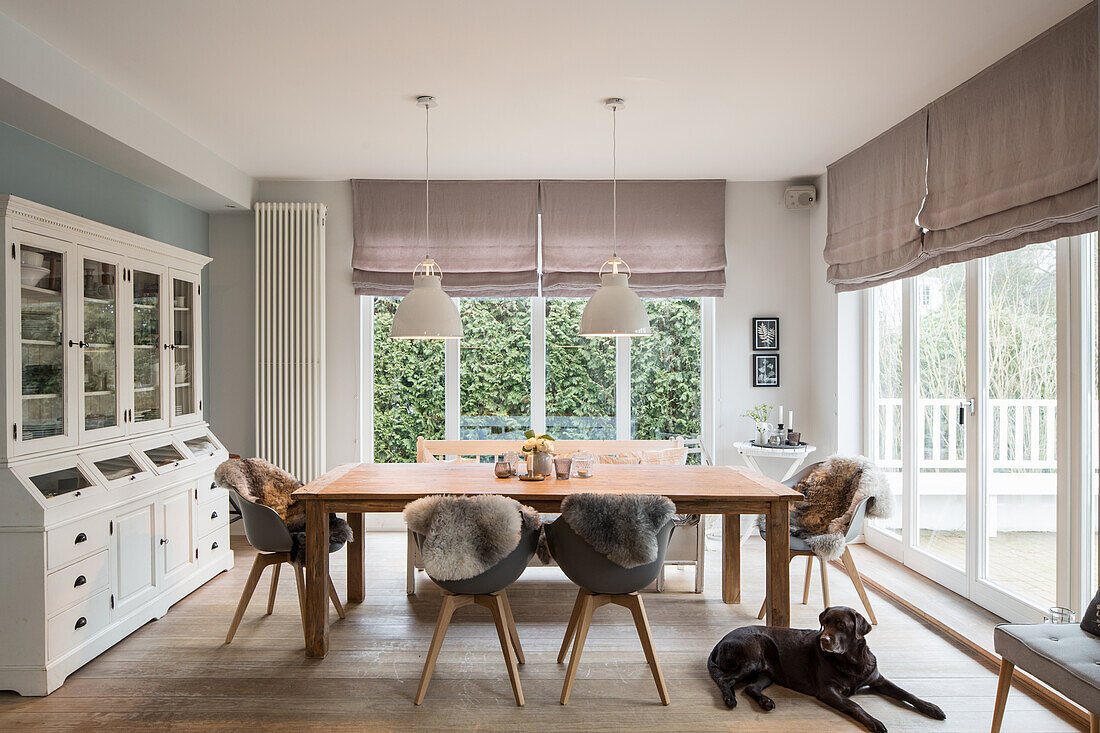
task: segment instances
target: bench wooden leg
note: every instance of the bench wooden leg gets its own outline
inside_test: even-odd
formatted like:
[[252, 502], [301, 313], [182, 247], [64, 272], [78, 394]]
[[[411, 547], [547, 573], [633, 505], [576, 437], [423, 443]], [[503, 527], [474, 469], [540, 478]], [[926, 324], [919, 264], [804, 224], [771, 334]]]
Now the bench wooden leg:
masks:
[[1006, 659], [1002, 658], [992, 722], [991, 733], [999, 733], [1000, 731], [1013, 674], [1014, 664]]

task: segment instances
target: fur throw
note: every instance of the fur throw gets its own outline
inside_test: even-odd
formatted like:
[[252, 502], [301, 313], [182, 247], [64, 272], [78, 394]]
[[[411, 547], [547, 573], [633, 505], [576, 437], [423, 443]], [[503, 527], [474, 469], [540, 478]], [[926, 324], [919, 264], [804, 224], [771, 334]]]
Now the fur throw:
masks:
[[[303, 484], [286, 472], [261, 458], [229, 459], [217, 467], [214, 477], [218, 486], [235, 489], [243, 498], [274, 509], [287, 525], [292, 540], [291, 561], [299, 565], [304, 564], [305, 546], [305, 521], [304, 506], [290, 495]], [[335, 552], [352, 538], [352, 531], [347, 522], [333, 514], [329, 514], [330, 552]]]
[[494, 495], [474, 496], [428, 496], [411, 502], [404, 509], [404, 518], [410, 530], [423, 536], [421, 549], [425, 570], [430, 577], [445, 581], [465, 580], [476, 576], [491, 568], [517, 548], [523, 531], [534, 531], [540, 529], [541, 521], [537, 512], [510, 498]]
[[632, 568], [654, 562], [658, 555], [657, 534], [673, 516], [676, 507], [668, 498], [657, 495], [619, 495], [588, 493], [568, 495], [562, 502], [562, 518], [578, 535], [611, 561], [625, 568]]
[[812, 470], [795, 488], [806, 497], [805, 501], [792, 505], [790, 512], [791, 535], [804, 540], [818, 556], [828, 561], [841, 557], [845, 546], [845, 537], [858, 506], [866, 498], [872, 499], [867, 505], [866, 516], [873, 518], [889, 517], [893, 511], [892, 495], [884, 473], [864, 456], [846, 457], [834, 455]]

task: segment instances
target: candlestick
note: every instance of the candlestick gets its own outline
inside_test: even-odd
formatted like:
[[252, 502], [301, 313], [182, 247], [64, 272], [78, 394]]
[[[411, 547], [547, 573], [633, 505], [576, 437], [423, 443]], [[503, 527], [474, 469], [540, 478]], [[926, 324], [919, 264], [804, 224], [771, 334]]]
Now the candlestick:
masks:
[[784, 409], [781, 404], [778, 408], [778, 416], [777, 423], [782, 423], [784, 415]]
[[787, 422], [787, 426], [788, 430], [793, 430], [793, 418], [794, 412], [792, 409], [789, 413], [789, 417]]

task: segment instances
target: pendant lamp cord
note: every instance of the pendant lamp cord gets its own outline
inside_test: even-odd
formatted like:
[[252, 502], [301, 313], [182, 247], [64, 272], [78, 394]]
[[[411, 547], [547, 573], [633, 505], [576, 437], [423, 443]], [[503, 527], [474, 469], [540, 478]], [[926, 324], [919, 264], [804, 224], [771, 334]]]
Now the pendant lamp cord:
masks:
[[424, 104], [425, 112], [425, 234], [426, 238], [425, 245], [425, 259], [430, 259], [430, 208], [429, 185], [429, 115], [430, 105]]
[[613, 154], [612, 158], [613, 168], [613, 257], [617, 257], [617, 106], [612, 107], [613, 119]]

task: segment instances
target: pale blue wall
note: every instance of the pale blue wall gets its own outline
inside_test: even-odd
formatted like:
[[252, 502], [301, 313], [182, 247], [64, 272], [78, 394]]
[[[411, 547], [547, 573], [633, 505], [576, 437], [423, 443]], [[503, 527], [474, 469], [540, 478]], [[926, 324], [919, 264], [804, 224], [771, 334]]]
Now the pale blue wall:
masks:
[[[209, 254], [209, 218], [207, 213], [6, 124], [0, 123], [0, 194], [10, 194], [202, 254]], [[209, 305], [208, 266], [203, 274], [203, 324], [204, 408], [209, 408], [210, 384], [217, 378], [209, 370]]]

